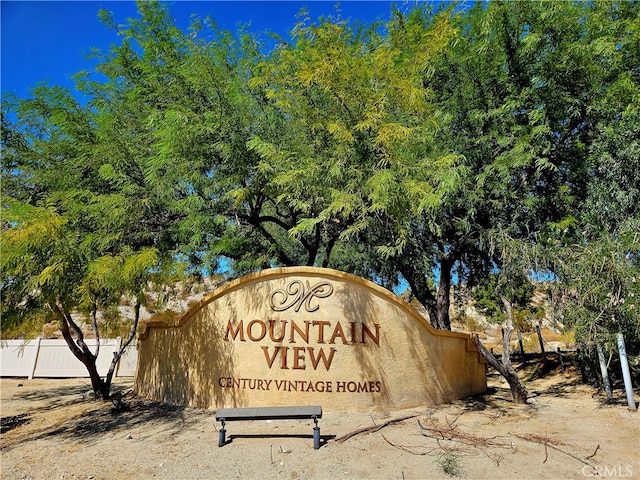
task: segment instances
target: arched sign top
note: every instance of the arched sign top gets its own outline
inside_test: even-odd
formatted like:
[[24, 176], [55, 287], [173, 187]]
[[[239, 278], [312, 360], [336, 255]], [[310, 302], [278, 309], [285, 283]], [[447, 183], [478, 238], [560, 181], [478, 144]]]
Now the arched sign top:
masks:
[[440, 403], [486, 390], [485, 366], [467, 334], [436, 330], [407, 303], [386, 289], [366, 279], [332, 269], [309, 267], [283, 267], [253, 273], [225, 284], [196, 304], [176, 323], [149, 322], [140, 338], [136, 388], [139, 394], [162, 401], [208, 408], [250, 406], [321, 404], [327, 410], [353, 411], [406, 408]]
[[[279, 277], [294, 277], [298, 275], [306, 275], [326, 279], [337, 280], [362, 286], [373, 291], [379, 296], [401, 308], [418, 321], [434, 335], [458, 337], [467, 339], [468, 335], [450, 331], [435, 329], [429, 322], [402, 299], [387, 289], [367, 279], [348, 273], [328, 268], [301, 266], [272, 268], [252, 273], [230, 281], [219, 287], [190, 308], [177, 322], [148, 322], [141, 338], [146, 338], [149, 328], [162, 327], [180, 327], [191, 318], [193, 314], [217, 299], [233, 291], [240, 289], [245, 285], [258, 281]], [[294, 280], [289, 283], [294, 287], [287, 286], [287, 291], [282, 290], [274, 292], [273, 297], [279, 296], [283, 303], [273, 310], [280, 308], [284, 310], [284, 306], [288, 298], [299, 294], [299, 289], [303, 288], [302, 282]], [[305, 296], [304, 300], [308, 305], [313, 295], [320, 298], [331, 295], [334, 288], [326, 282], [314, 284], [313, 289], [327, 288], [327, 291], [311, 292], [302, 290], [300, 294]], [[271, 302], [279, 300], [271, 298]], [[295, 292], [289, 292], [293, 288]]]

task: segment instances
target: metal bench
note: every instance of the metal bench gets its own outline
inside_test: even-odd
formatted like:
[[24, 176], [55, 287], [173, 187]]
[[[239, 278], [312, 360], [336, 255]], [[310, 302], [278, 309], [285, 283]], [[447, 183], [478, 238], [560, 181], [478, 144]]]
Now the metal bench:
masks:
[[315, 425], [313, 429], [314, 447], [316, 450], [320, 448], [320, 428], [318, 425], [318, 419], [322, 417], [322, 406], [287, 406], [285, 407], [269, 407], [247, 408], [224, 408], [216, 410], [216, 420], [222, 422], [222, 428], [219, 432], [219, 440], [218, 444], [221, 448], [226, 442], [226, 431], [225, 426], [226, 422], [233, 421], [253, 420], [310, 419], [314, 420]]

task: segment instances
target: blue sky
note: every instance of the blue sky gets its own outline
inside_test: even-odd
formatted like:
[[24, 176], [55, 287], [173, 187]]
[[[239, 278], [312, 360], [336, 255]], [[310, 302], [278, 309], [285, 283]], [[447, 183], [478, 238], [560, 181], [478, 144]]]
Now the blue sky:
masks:
[[[134, 1], [13, 1], [1, 0], [1, 87], [2, 95], [10, 92], [26, 98], [30, 88], [43, 81], [73, 87], [70, 76], [92, 65], [85, 57], [92, 47], [96, 47], [106, 52], [112, 43], [118, 43], [118, 36], [99, 22], [97, 15], [98, 9], [112, 10], [116, 23], [123, 23], [129, 18], [138, 16]], [[203, 18], [210, 15], [224, 29], [236, 31], [239, 24], [251, 24], [250, 30], [257, 33], [271, 31], [285, 36], [296, 23], [296, 15], [303, 7], [307, 8], [313, 20], [320, 16], [335, 15], [337, 2], [333, 1], [168, 1], [177, 25], [185, 30], [188, 26], [193, 13]], [[338, 4], [342, 18], [369, 22], [388, 19], [392, 3], [388, 1], [343, 1]], [[398, 0], [396, 4], [401, 7], [416, 3]]]

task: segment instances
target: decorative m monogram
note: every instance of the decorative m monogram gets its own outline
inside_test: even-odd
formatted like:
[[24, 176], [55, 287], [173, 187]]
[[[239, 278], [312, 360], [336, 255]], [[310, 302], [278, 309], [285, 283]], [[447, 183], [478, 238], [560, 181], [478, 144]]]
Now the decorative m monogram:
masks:
[[303, 305], [307, 312], [313, 312], [319, 310], [319, 305], [311, 306], [311, 301], [314, 297], [319, 298], [328, 298], [333, 292], [333, 288], [331, 284], [327, 282], [320, 282], [311, 286], [308, 280], [303, 285], [302, 281], [294, 280], [289, 283], [285, 289], [279, 289], [274, 291], [269, 298], [269, 304], [272, 310], [277, 311], [284, 311], [293, 307], [297, 313]]

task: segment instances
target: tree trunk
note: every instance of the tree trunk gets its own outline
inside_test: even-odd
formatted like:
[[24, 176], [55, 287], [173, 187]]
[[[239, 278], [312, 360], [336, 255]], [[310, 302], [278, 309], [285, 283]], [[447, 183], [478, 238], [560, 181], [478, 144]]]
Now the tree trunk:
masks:
[[507, 381], [509, 385], [513, 401], [517, 404], [526, 404], [528, 397], [528, 391], [522, 384], [519, 379], [516, 372], [511, 365], [504, 365], [495, 358], [484, 346], [476, 335], [472, 338], [480, 353], [492, 367], [496, 369]]
[[106, 393], [105, 399], [110, 398], [110, 389], [114, 373], [118, 362], [124, 353], [126, 349], [130, 344], [135, 336], [139, 322], [141, 303], [138, 299], [134, 308], [134, 320], [128, 337], [124, 343], [121, 346], [118, 351], [113, 353], [113, 358], [106, 376], [102, 383], [104, 390]]
[[402, 265], [400, 271], [402, 275], [408, 283], [414, 297], [425, 307], [431, 324], [434, 328], [438, 328], [437, 323], [438, 314], [437, 311], [437, 300], [430, 289], [423, 272], [417, 272], [412, 266]]
[[[135, 336], [139, 322], [141, 303], [138, 299], [134, 309], [135, 314], [134, 321], [127, 339], [114, 354], [107, 373], [104, 379], [99, 375], [96, 364], [100, 343], [100, 337], [94, 309], [93, 322], [93, 327], [98, 343], [95, 353], [92, 353], [84, 341], [82, 330], [78, 326], [73, 320], [70, 313], [61, 305], [60, 306], [57, 302], [51, 305], [52, 311], [58, 316], [60, 323], [62, 335], [73, 355], [85, 365], [91, 381], [93, 391], [96, 399], [108, 400], [111, 396], [110, 391], [113, 376], [118, 362], [125, 350], [130, 344]], [[73, 338], [72, 329], [76, 336], [76, 339]]]
[[431, 325], [436, 329], [447, 330], [451, 330], [451, 325], [449, 312], [450, 302], [451, 280], [451, 270], [454, 262], [451, 259], [447, 258], [440, 263], [440, 278], [437, 292], [434, 294], [427, 281], [423, 271], [415, 270], [414, 265], [401, 265], [400, 272], [409, 284], [412, 293], [419, 302], [424, 306], [427, 311]]
[[510, 340], [512, 333], [514, 330], [513, 323], [513, 319], [512, 306], [510, 301], [506, 299], [507, 298], [500, 294], [500, 298], [505, 308], [506, 316], [506, 322], [503, 334], [503, 342], [502, 361], [503, 365], [507, 366], [511, 366], [510, 355]]
[[71, 335], [65, 335], [63, 331], [63, 337], [74, 355], [85, 365], [91, 381], [93, 393], [94, 391], [96, 398], [105, 400], [109, 399], [109, 394], [110, 386], [105, 384], [97, 370], [96, 361], [97, 357], [90, 353], [78, 348]]
[[440, 278], [437, 295], [437, 317], [436, 328], [443, 330], [451, 330], [451, 324], [449, 311], [450, 303], [451, 281], [451, 272], [453, 265], [451, 258], [446, 258], [441, 261], [440, 268]]
[[110, 385], [107, 385], [105, 381], [101, 377], [98, 371], [97, 372], [96, 359], [94, 358], [86, 362], [80, 359], [85, 365], [89, 374], [92, 385], [92, 389], [95, 395], [95, 399], [108, 400], [110, 397]]
[[[89, 374], [93, 391], [97, 399], [101, 399], [105, 400], [109, 399], [109, 386], [107, 386], [98, 373], [96, 364], [97, 356], [92, 353], [84, 341], [83, 335], [81, 330], [75, 323], [72, 318], [70, 313], [64, 310], [64, 308], [56, 304], [51, 307], [58, 314], [61, 326], [61, 332], [69, 348], [76, 358], [84, 364]], [[75, 341], [71, 332], [71, 327], [76, 335], [77, 339]]]

